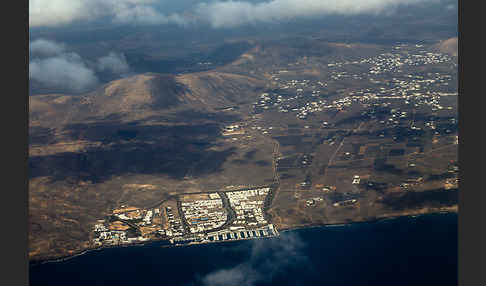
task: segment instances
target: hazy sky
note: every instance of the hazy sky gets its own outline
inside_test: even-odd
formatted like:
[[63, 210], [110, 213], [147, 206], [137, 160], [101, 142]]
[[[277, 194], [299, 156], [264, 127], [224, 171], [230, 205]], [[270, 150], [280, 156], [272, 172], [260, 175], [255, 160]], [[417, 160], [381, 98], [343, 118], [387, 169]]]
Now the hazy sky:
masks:
[[250, 23], [269, 22], [313, 16], [339, 15], [378, 14], [392, 14], [398, 5], [418, 5], [429, 2], [445, 2], [441, 0], [269, 0], [265, 1], [251, 0], [228, 1], [218, 0], [176, 0], [85, 0], [29, 0], [29, 21], [30, 27], [46, 27], [63, 26], [79, 22], [84, 23], [101, 19], [106, 19], [114, 23], [141, 25], [155, 25], [171, 23], [182, 25], [198, 25], [202, 23], [208, 24], [215, 28], [232, 27]]

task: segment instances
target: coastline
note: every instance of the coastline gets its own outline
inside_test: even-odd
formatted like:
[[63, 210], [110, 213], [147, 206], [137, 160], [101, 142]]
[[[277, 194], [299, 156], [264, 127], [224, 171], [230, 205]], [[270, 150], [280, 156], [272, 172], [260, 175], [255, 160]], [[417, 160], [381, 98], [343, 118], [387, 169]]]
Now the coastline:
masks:
[[98, 251], [106, 249], [117, 248], [131, 247], [138, 246], [142, 246], [147, 244], [154, 243], [162, 241], [167, 241], [163, 239], [155, 240], [136, 242], [126, 244], [110, 245], [94, 247], [90, 247], [77, 252], [71, 255], [62, 256], [57, 258], [52, 258], [32, 260], [29, 260], [29, 267], [33, 267], [44, 264], [49, 263], [53, 263], [66, 261], [71, 259], [88, 253], [94, 251]]
[[[356, 224], [376, 223], [401, 218], [406, 218], [410, 217], [412, 218], [431, 215], [458, 213], [457, 207], [450, 207], [444, 210], [439, 210], [431, 212], [420, 212], [412, 214], [386, 216], [368, 220], [358, 221], [354, 221], [343, 223], [317, 224], [309, 224], [290, 227], [277, 230], [281, 233], [303, 229], [319, 228], [326, 227], [339, 227], [350, 226]], [[154, 240], [130, 243], [131, 244], [124, 244], [103, 246], [87, 248], [71, 255], [63, 256], [56, 258], [52, 258], [33, 260], [29, 260], [29, 268], [48, 263], [52, 263], [63, 262], [88, 253], [92, 251], [98, 251], [106, 249], [140, 246], [168, 240], [162, 239], [157, 240]], [[237, 240], [228, 240], [226, 241], [214, 241], [202, 243], [195, 243], [179, 245], [174, 245], [170, 244], [160, 246], [163, 247], [184, 247], [211, 243], [234, 242]], [[249, 238], [241, 240], [250, 240], [256, 238]], [[258, 238], [259, 239], [264, 239], [268, 237]]]
[[412, 218], [430, 215], [449, 214], [453, 213], [457, 214], [459, 212], [456, 210], [441, 210], [439, 211], [422, 213], [412, 214], [401, 215], [387, 216], [374, 219], [359, 221], [353, 221], [346, 223], [341, 223], [319, 224], [311, 224], [303, 225], [292, 227], [279, 229], [280, 233], [297, 230], [304, 229], [318, 228], [325, 227], [342, 227], [354, 225], [359, 224], [376, 223], [402, 218]]

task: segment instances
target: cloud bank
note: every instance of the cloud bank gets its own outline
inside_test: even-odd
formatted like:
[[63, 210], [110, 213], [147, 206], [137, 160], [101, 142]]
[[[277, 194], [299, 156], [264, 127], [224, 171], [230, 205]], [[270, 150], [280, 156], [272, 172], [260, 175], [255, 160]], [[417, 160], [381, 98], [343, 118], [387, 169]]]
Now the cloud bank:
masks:
[[29, 0], [29, 27], [39, 27], [43, 26], [50, 27], [67, 25], [77, 21], [92, 21], [103, 18], [111, 18], [113, 23], [134, 24], [146, 25], [165, 24], [172, 22], [182, 24], [182, 18], [176, 14], [172, 15], [166, 15], [160, 12], [159, 6], [169, 1], [145, 0], [44, 0]]
[[38, 39], [31, 42], [29, 46], [30, 57], [29, 66], [29, 79], [34, 80], [49, 88], [62, 89], [71, 92], [80, 92], [87, 91], [100, 83], [95, 71], [102, 71], [121, 76], [129, 74], [130, 68], [123, 54], [111, 52], [106, 56], [97, 59], [96, 63], [92, 63], [82, 58], [79, 54], [69, 51], [65, 44], [45, 39]]
[[[141, 25], [155, 25], [172, 23], [180, 25], [198, 24], [205, 23], [215, 28], [228, 27], [233, 27], [246, 24], [279, 21], [303, 17], [333, 15], [386, 14], [393, 13], [394, 9], [400, 5], [413, 5], [430, 2], [438, 2], [442, 0], [265, 0], [259, 1], [229, 0], [225, 1], [221, 0], [206, 1], [201, 3], [191, 0], [179, 0], [177, 5], [166, 0], [35, 0], [29, 0], [29, 21], [30, 27], [48, 26], [58, 26], [70, 24], [76, 21], [91, 21], [102, 18], [110, 19], [114, 23]], [[183, 11], [174, 11], [175, 6]]]
[[88, 67], [87, 66], [79, 55], [75, 53], [63, 53], [57, 55], [45, 58], [34, 58], [29, 63], [29, 78], [37, 81], [48, 87], [55, 88], [59, 88], [74, 92], [81, 92], [93, 87], [99, 82], [93, 70]]
[[273, 0], [259, 3], [251, 3], [244, 1], [219, 1], [200, 4], [197, 8], [197, 13], [210, 23], [211, 26], [217, 28], [238, 26], [250, 23], [275, 22], [303, 17], [307, 17], [331, 15], [386, 14], [390, 14], [400, 5], [410, 5], [427, 2], [431, 2], [435, 0], [332, 0]]

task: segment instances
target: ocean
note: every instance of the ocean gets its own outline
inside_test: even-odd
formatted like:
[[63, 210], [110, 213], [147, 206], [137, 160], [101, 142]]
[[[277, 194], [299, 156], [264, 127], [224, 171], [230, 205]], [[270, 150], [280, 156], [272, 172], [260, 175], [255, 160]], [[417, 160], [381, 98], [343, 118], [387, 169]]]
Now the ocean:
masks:
[[180, 285], [184, 286], [197, 285], [209, 286], [232, 285], [362, 285], [384, 286], [411, 285], [458, 285], [457, 240], [458, 233], [457, 214], [447, 213], [395, 218], [376, 222], [356, 223], [346, 225], [306, 228], [281, 232], [280, 237], [177, 247], [162, 247], [163, 243], [155, 242], [139, 246], [108, 248], [94, 251], [63, 261], [32, 265], [29, 270], [30, 285]]

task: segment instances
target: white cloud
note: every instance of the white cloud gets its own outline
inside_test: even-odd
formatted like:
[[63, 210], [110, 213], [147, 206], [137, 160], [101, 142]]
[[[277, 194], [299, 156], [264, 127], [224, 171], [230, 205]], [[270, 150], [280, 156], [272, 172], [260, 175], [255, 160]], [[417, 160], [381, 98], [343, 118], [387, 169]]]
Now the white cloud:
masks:
[[399, 5], [409, 5], [427, 2], [437, 1], [439, 0], [336, 0], [274, 0], [257, 3], [252, 3], [244, 1], [233, 1], [215, 1], [207, 3], [201, 3], [197, 8], [197, 13], [215, 28], [240, 26], [239, 25], [250, 23], [282, 21], [302, 17], [332, 15], [382, 14], [391, 12]]
[[90, 21], [105, 17], [110, 18], [115, 23], [151, 25], [156, 24], [164, 24], [171, 22], [182, 24], [182, 20], [177, 14], [167, 15], [157, 10], [166, 1], [146, 0], [48, 0], [29, 0], [29, 23], [30, 27], [48, 26], [58, 26], [70, 24], [76, 21]]
[[250, 257], [246, 261], [229, 268], [219, 269], [209, 273], [203, 277], [199, 277], [195, 284], [207, 286], [251, 286], [270, 282], [276, 275], [280, 274], [287, 269], [296, 265], [305, 265], [310, 271], [314, 271], [308, 257], [305, 254], [306, 245], [296, 233], [282, 233], [278, 239], [266, 240], [256, 240], [252, 241], [252, 247]]
[[82, 0], [72, 0], [68, 1], [62, 0], [29, 0], [29, 26], [33, 27], [40, 26], [56, 26], [69, 23], [73, 21], [88, 18], [89, 14]]
[[77, 53], [70, 52], [65, 44], [41, 38], [31, 42], [29, 46], [30, 53], [29, 72], [29, 78], [38, 82], [47, 87], [54, 88], [60, 88], [72, 92], [84, 92], [96, 86], [99, 82], [95, 69], [99, 71], [107, 71], [115, 75], [122, 76], [126, 76], [130, 74], [130, 67], [123, 53], [109, 52], [108, 55], [101, 57], [90, 63], [84, 59]]
[[204, 277], [203, 282], [204, 286], [249, 286], [254, 285], [257, 281], [262, 280], [261, 274], [247, 264], [243, 263], [229, 269], [223, 269], [210, 273]]
[[147, 25], [153, 25], [166, 24], [172, 22], [172, 23], [183, 24], [184, 21], [182, 17], [177, 14], [166, 15], [158, 11], [154, 6], [147, 5], [151, 3], [132, 3], [135, 1], [123, 1], [115, 0], [112, 6], [112, 19], [114, 23], [132, 24]]
[[93, 87], [99, 82], [95, 74], [82, 60], [80, 56], [74, 53], [64, 53], [62, 54], [45, 58], [38, 58], [34, 59], [29, 62], [29, 78], [37, 81], [46, 86], [65, 89], [70, 91], [81, 92]]
[[107, 56], [102, 57], [97, 60], [97, 68], [102, 71], [109, 71], [114, 74], [124, 75], [130, 72], [130, 68], [128, 64], [124, 55], [125, 54], [119, 54], [114, 52], [110, 52]]
[[37, 55], [42, 56], [51, 56], [55, 55], [60, 54], [65, 51], [66, 48], [64, 44], [58, 43], [51, 41], [43, 39], [38, 39], [30, 43], [29, 48], [30, 53], [35, 56]]
[[[172, 23], [186, 25], [190, 23], [197, 24], [201, 22], [208, 23], [215, 28], [236, 26], [251, 23], [278, 21], [301, 17], [331, 15], [351, 15], [367, 13], [375, 14], [388, 13], [399, 5], [411, 5], [429, 2], [438, 2], [442, 0], [263, 0], [256, 3], [242, 0], [236, 1], [230, 0], [226, 1], [218, 0], [208, 1], [198, 4], [193, 0], [181, 0], [176, 4], [168, 0], [47, 0], [29, 0], [29, 22], [31, 27], [46, 26], [57, 26], [69, 24], [79, 20], [88, 21], [105, 17], [116, 23], [143, 25], [154, 25]], [[199, 21], [193, 21], [194, 14]]]

